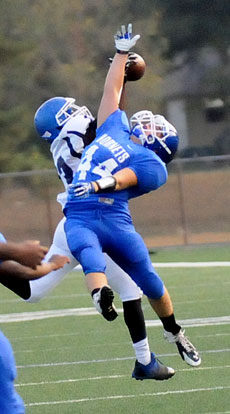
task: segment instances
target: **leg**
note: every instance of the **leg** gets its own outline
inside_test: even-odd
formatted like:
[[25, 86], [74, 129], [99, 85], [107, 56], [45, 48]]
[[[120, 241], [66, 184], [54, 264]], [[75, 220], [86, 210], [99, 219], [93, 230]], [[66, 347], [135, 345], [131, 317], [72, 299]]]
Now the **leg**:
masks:
[[[118, 315], [113, 303], [114, 295], [112, 290], [108, 285], [107, 279], [105, 274], [106, 264], [98, 236], [93, 230], [78, 224], [75, 220], [70, 219], [65, 222], [65, 230], [69, 247], [72, 254], [80, 263], [82, 266], [85, 277], [87, 287], [93, 299], [94, 304], [99, 313], [103, 315], [106, 320], [111, 321], [115, 319]], [[81, 234], [80, 238], [76, 237], [76, 234]]]
[[30, 285], [30, 281], [17, 278], [10, 277], [7, 275], [1, 275], [1, 281], [0, 283], [13, 292], [21, 298], [25, 300], [29, 299], [29, 298], [31, 294]]
[[107, 279], [105, 274], [101, 272], [97, 272], [95, 273], [90, 273], [86, 274], [86, 284], [91, 295], [93, 299], [93, 302], [98, 312], [101, 313], [104, 318], [109, 321], [113, 321], [118, 315], [118, 314], [113, 303], [114, 297], [113, 291], [108, 284]]
[[142, 364], [145, 365], [149, 364], [151, 360], [151, 354], [148, 341], [144, 317], [141, 305], [141, 299], [137, 299], [131, 301], [123, 302], [123, 308], [124, 318], [125, 322], [130, 334], [133, 343], [133, 347], [135, 352], [137, 361]]
[[[150, 352], [146, 330], [144, 317], [141, 305], [141, 300], [142, 292], [137, 286], [135, 282], [110, 259], [110, 263], [107, 259], [107, 273], [109, 282], [113, 287], [113, 280], [116, 279], [117, 290], [119, 291], [123, 304], [125, 322], [129, 330], [130, 335], [132, 339], [133, 345], [136, 355], [136, 362], [132, 377], [141, 380], [146, 379], [165, 380], [173, 376], [175, 372], [172, 368], [163, 365], [157, 361], [154, 354]], [[109, 280], [109, 274], [111, 269], [113, 269], [113, 276], [116, 275], [116, 277], [111, 276], [111, 280]], [[113, 251], [115, 251], [114, 247]]]
[[90, 273], [86, 274], [85, 278], [86, 282], [86, 285], [90, 293], [91, 293], [96, 289], [100, 290], [99, 289], [108, 284], [107, 281], [106, 275], [104, 273], [100, 272], [96, 272], [94, 273]]
[[64, 278], [78, 263], [76, 259], [72, 255], [68, 246], [64, 229], [65, 218], [63, 218], [58, 224], [55, 231], [52, 244], [44, 260], [48, 261], [50, 257], [54, 254], [67, 255], [70, 259], [70, 263], [66, 264], [63, 268], [52, 272], [41, 278], [36, 280], [30, 281], [30, 296], [27, 302], [34, 303], [39, 301], [50, 293]]
[[182, 358], [188, 364], [192, 366], [199, 366], [201, 363], [201, 359], [196, 349], [192, 343], [188, 339], [184, 334], [184, 332], [181, 328], [181, 326], [177, 324], [175, 319], [172, 302], [168, 292], [166, 288], [164, 294], [161, 298], [157, 300], [149, 299], [150, 304], [161, 320], [164, 328], [164, 335], [167, 340], [171, 343], [175, 343]]
[[73, 270], [78, 263], [73, 257], [71, 257], [70, 253], [63, 249], [62, 250], [58, 248], [53, 244], [50, 249], [45, 258], [47, 261], [51, 255], [56, 254], [65, 255], [70, 257], [70, 263], [68, 263], [62, 268], [51, 272], [39, 279], [35, 280], [29, 282], [30, 286], [30, 295], [27, 299], [27, 302], [31, 303], [35, 303], [39, 301], [48, 295], [56, 286], [60, 284], [66, 275]]
[[150, 298], [148, 299], [152, 307], [159, 317], [162, 318], [166, 317], [172, 314], [173, 314], [173, 307], [170, 296], [166, 288], [164, 290], [164, 294], [162, 295], [160, 299], [152, 299]]
[[6, 414], [13, 414], [11, 413], [20, 414], [24, 414], [25, 412], [24, 404], [20, 396], [16, 392], [14, 387], [14, 383], [16, 376], [16, 367], [12, 348], [10, 343], [6, 337], [0, 331], [0, 390], [1, 388], [0, 397], [0, 412]]
[[123, 304], [123, 316], [131, 337], [137, 361], [142, 364], [145, 365], [149, 364], [151, 360], [151, 355], [146, 330], [145, 322], [141, 304], [142, 291], [140, 289], [132, 279], [105, 253], [106, 265], [106, 274], [109, 284], [115, 292], [119, 293], [119, 294]]
[[136, 299], [140, 299], [143, 294], [141, 290], [128, 274], [119, 266], [105, 253], [106, 267], [106, 274], [108, 282], [112, 289], [118, 293], [123, 303], [124, 302], [131, 301]]
[[152, 307], [162, 321], [165, 330], [164, 335], [171, 342], [175, 342], [182, 358], [189, 364], [193, 366], [198, 366], [201, 362], [199, 355], [195, 348], [184, 334], [180, 326], [176, 323], [173, 311], [173, 306], [169, 294], [162, 281], [155, 271], [150, 260], [148, 252], [141, 237], [137, 233], [133, 232], [129, 234], [129, 242], [133, 249], [124, 249], [125, 244], [127, 244], [127, 235], [120, 234], [119, 241], [118, 255], [114, 258], [133, 279], [141, 288], [148, 298]]
[[[68, 244], [73, 255], [81, 264], [86, 277], [87, 285], [91, 293], [96, 307], [103, 315], [108, 320], [113, 320], [117, 315], [116, 311], [113, 305], [113, 293], [107, 283], [105, 272], [106, 265], [104, 256], [102, 252], [102, 244], [101, 240], [106, 239], [106, 236], [99, 231], [94, 231], [86, 226], [78, 225], [78, 220], [72, 219], [67, 219], [65, 226], [65, 230], [67, 235]], [[153, 353], [151, 355], [151, 361], [146, 366], [137, 361], [132, 376], [137, 379], [155, 379], [162, 380], [170, 378], [176, 372], [172, 369], [164, 366], [158, 363]], [[81, 240], [76, 239], [75, 234], [81, 233]], [[145, 334], [145, 326], [144, 328], [144, 336]]]

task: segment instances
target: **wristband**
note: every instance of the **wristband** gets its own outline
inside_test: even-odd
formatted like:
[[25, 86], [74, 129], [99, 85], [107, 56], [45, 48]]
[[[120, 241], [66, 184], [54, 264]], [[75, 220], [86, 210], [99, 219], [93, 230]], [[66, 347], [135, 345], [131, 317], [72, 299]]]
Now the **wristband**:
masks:
[[116, 178], [113, 176], [107, 176], [109, 177], [102, 178], [96, 181], [97, 187], [98, 185], [98, 190], [95, 192], [98, 193], [107, 192], [111, 192], [115, 190], [116, 184]]
[[120, 54], [127, 54], [128, 56], [129, 51], [124, 51], [117, 49], [116, 48], [116, 52]]

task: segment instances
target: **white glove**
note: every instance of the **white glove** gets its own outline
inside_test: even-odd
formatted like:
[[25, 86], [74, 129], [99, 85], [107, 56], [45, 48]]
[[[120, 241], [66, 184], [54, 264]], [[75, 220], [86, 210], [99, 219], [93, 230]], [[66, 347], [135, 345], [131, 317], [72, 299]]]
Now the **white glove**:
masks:
[[78, 198], [85, 198], [89, 197], [90, 194], [95, 193], [95, 189], [93, 184], [90, 182], [79, 182], [75, 184], [70, 184], [68, 188], [69, 190], [69, 195], [71, 199]]
[[117, 50], [117, 52], [123, 54], [127, 54], [130, 49], [135, 45], [137, 41], [140, 37], [140, 35], [135, 35], [132, 39], [132, 24], [129, 24], [126, 32], [126, 29], [124, 25], [121, 26], [121, 31], [119, 31], [115, 34], [114, 38], [115, 42], [115, 46]]

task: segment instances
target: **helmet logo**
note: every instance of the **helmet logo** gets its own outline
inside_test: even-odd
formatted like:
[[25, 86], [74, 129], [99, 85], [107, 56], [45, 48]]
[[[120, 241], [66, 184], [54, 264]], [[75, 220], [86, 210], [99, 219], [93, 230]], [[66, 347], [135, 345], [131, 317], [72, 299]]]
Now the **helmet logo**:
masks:
[[[84, 106], [82, 107], [76, 105], [74, 98], [55, 97], [48, 100], [41, 105], [38, 109], [35, 114], [34, 121], [35, 127], [39, 135], [46, 140], [51, 142], [58, 137], [63, 127], [70, 119], [79, 117], [80, 126], [86, 123], [81, 120], [89, 121], [89, 122], [94, 119], [88, 108]], [[84, 133], [86, 129], [80, 131]]]
[[41, 136], [44, 138], [50, 138], [52, 134], [48, 131], [47, 131]]

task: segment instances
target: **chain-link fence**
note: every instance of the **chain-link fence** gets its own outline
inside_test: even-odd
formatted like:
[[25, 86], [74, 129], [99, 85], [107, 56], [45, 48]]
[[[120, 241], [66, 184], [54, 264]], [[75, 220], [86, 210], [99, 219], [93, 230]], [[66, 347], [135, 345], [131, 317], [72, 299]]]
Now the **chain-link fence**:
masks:
[[[169, 166], [169, 178], [167, 184], [158, 190], [137, 199], [131, 200], [130, 207], [134, 223], [137, 229], [143, 236], [147, 245], [150, 249], [159, 246], [168, 246], [192, 244], [230, 242], [230, 155], [225, 156], [205, 157], [186, 159], [176, 159]], [[56, 195], [64, 190], [62, 183], [57, 177], [55, 170], [44, 170], [19, 173], [0, 174], [0, 181], [1, 201], [0, 208], [1, 222], [0, 231], [10, 240], [18, 241], [26, 239], [38, 239], [44, 244], [50, 244], [56, 225], [62, 216], [61, 207], [56, 201]]]

